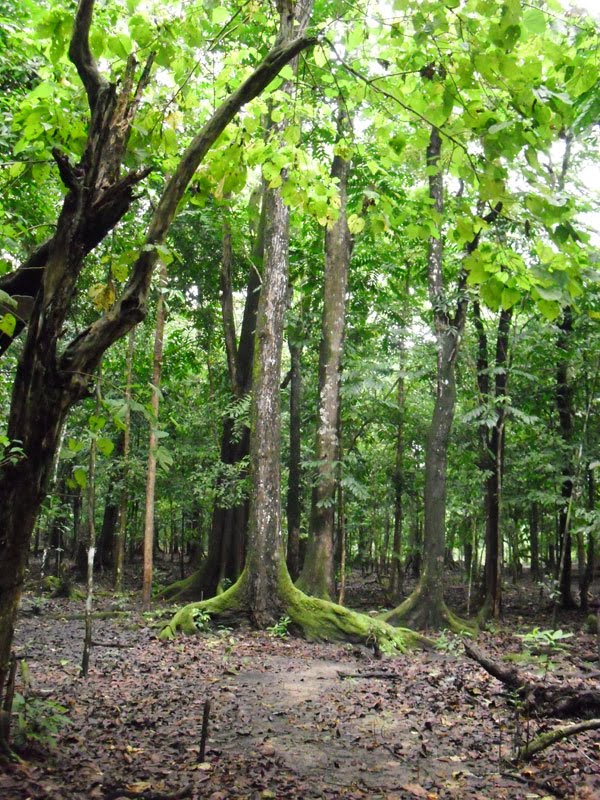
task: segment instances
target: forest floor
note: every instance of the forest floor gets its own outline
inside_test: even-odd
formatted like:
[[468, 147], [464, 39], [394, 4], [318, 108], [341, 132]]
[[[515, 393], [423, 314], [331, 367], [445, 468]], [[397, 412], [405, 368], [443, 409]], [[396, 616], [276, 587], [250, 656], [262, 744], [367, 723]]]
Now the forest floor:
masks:
[[[515, 739], [558, 724], [558, 720], [524, 721], [500, 684], [464, 655], [460, 639], [444, 632], [437, 640], [438, 649], [376, 659], [367, 648], [346, 645], [316, 644], [272, 633], [224, 628], [162, 643], [156, 637], [165, 609], [142, 614], [134, 595], [113, 599], [108, 591], [96, 598], [96, 609], [107, 613], [95, 621], [90, 672], [86, 680], [79, 677], [83, 635], [83, 601], [41, 598], [29, 594], [24, 598], [15, 641], [17, 657], [26, 661], [30, 685], [24, 688], [22, 672], [17, 676], [17, 689], [26, 696], [25, 711], [35, 725], [50, 709], [55, 720], [66, 719], [53, 749], [47, 750], [49, 730], [41, 731], [42, 749], [33, 743], [20, 762], [0, 765], [0, 798], [11, 800], [114, 800], [139, 797], [143, 800], [258, 800], [262, 798], [367, 798], [391, 800], [407, 798], [600, 798], [600, 739], [597, 730], [554, 745], [525, 766], [512, 763]], [[492, 631], [480, 634], [477, 644], [497, 658], [523, 653], [524, 643], [515, 634], [550, 625], [537, 611], [538, 597], [531, 586], [511, 593], [507, 618]], [[582, 618], [572, 614], [558, 623], [575, 634], [563, 654], [553, 659], [552, 674], [566, 681], [591, 675], [590, 683], [598, 687], [599, 664], [583, 660], [596, 650], [595, 638], [582, 632]], [[378, 584], [373, 581], [350, 587], [349, 601], [359, 596], [369, 605], [380, 601]], [[205, 762], [199, 760], [204, 701], [211, 701]], [[460, 608], [461, 587], [448, 591]], [[67, 713], [53, 709], [52, 702], [62, 705]]]

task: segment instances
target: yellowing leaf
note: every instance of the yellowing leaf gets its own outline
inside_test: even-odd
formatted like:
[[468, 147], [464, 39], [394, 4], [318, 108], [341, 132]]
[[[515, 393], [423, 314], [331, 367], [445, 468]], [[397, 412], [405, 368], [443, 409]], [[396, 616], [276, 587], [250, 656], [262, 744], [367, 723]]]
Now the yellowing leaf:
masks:
[[104, 284], [95, 284], [88, 289], [88, 294], [96, 310], [101, 311], [108, 310], [113, 304], [115, 300], [115, 291], [112, 282]]
[[361, 217], [356, 214], [351, 214], [348, 218], [347, 222], [349, 230], [352, 235], [356, 235], [363, 231], [365, 224], [365, 220]]

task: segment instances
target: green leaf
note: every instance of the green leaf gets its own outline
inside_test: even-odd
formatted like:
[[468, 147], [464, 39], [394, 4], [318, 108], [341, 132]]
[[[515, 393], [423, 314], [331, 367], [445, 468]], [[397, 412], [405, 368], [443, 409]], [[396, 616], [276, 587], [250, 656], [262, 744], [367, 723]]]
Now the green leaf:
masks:
[[561, 308], [560, 303], [548, 301], [542, 299], [542, 300], [537, 301], [536, 305], [545, 318], [552, 322], [558, 318], [561, 312]]
[[114, 449], [114, 444], [109, 438], [102, 437], [97, 440], [97, 445], [98, 449], [104, 456], [109, 457], [112, 453]]
[[84, 468], [76, 468], [73, 472], [73, 476], [76, 483], [80, 488], [85, 489], [87, 485], [87, 474]]
[[225, 7], [220, 6], [215, 8], [212, 13], [211, 19], [214, 24], [223, 25], [230, 19], [231, 15], [229, 10]]
[[501, 305], [504, 310], [507, 310], [514, 306], [521, 298], [521, 293], [517, 290], [509, 287], [505, 287], [502, 292], [501, 299]]
[[13, 314], [7, 313], [0, 320], [0, 331], [10, 337], [14, 336], [14, 332], [16, 327], [16, 318]]
[[126, 34], [120, 33], [116, 35], [108, 37], [107, 41], [109, 50], [115, 55], [121, 59], [126, 60], [133, 49], [133, 45], [131, 39]]
[[100, 431], [104, 427], [106, 423], [106, 418], [102, 416], [93, 414], [89, 417], [88, 422], [89, 428], [92, 433], [96, 433]]
[[546, 15], [538, 9], [532, 8], [525, 10], [522, 20], [524, 26], [530, 33], [542, 34], [546, 29]]

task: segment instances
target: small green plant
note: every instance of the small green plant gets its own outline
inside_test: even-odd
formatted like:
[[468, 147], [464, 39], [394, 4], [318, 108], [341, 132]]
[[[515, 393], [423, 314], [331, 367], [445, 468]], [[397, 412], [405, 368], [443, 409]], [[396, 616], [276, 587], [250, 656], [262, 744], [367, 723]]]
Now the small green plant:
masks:
[[14, 747], [18, 750], [27, 749], [34, 745], [38, 745], [46, 749], [56, 747], [56, 737], [63, 727], [69, 725], [70, 721], [67, 717], [67, 708], [52, 700], [37, 697], [27, 694], [15, 693], [13, 704], [13, 714], [14, 718], [12, 727]]
[[560, 629], [556, 630], [542, 630], [535, 626], [532, 631], [526, 634], [522, 634], [518, 635], [532, 656], [537, 657], [540, 664], [542, 665], [544, 678], [547, 676], [548, 671], [556, 666], [551, 660], [551, 656], [559, 654], [568, 650], [570, 645], [565, 644], [565, 640], [571, 638], [574, 634], [565, 632]]
[[456, 655], [462, 652], [463, 648], [462, 640], [461, 636], [453, 634], [452, 632], [444, 628], [439, 635], [434, 641], [436, 650], [449, 654]]
[[199, 608], [192, 609], [192, 616], [195, 627], [197, 631], [205, 631], [209, 630], [211, 617], [209, 613], [203, 609]]
[[266, 628], [270, 636], [283, 639], [287, 637], [289, 633], [288, 628], [292, 621], [289, 616], [282, 616], [278, 622], [271, 626]]
[[56, 744], [56, 737], [61, 730], [70, 723], [67, 714], [67, 708], [53, 700], [34, 696], [31, 687], [31, 682], [28, 665], [25, 661], [20, 661], [20, 668], [23, 687], [22, 692], [15, 692], [12, 705], [12, 713], [11, 736], [14, 747], [18, 750], [29, 749], [36, 745], [45, 749], [54, 748]]

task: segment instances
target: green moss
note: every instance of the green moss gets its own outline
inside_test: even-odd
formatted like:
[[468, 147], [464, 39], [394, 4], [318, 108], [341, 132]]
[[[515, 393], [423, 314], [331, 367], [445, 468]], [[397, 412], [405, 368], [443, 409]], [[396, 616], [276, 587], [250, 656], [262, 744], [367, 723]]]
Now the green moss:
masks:
[[[391, 626], [382, 621], [325, 600], [308, 596], [293, 586], [283, 560], [278, 581], [278, 591], [281, 608], [290, 618], [295, 629], [309, 640], [338, 642], [345, 641], [375, 645], [383, 652], [396, 652], [418, 647], [433, 648], [432, 641], [410, 630]], [[194, 614], [198, 608], [214, 617], [246, 614], [244, 574], [236, 584], [222, 594], [205, 601], [188, 604], [178, 611], [160, 634], [160, 638], [167, 639], [178, 633], [194, 634], [198, 632]]]
[[184, 579], [175, 582], [165, 587], [155, 595], [157, 600], [175, 600], [193, 596], [196, 585], [199, 581], [200, 571], [196, 571]]
[[474, 635], [478, 629], [476, 623], [462, 619], [456, 615], [442, 602], [440, 609], [434, 609], [431, 602], [418, 586], [417, 589], [397, 607], [381, 615], [379, 619], [394, 626], [404, 624], [420, 630], [437, 629], [450, 629], [453, 633]]
[[159, 635], [160, 639], [172, 639], [178, 632], [190, 635], [198, 633], [195, 614], [197, 609], [203, 611], [213, 617], [217, 617], [238, 611], [242, 614], [243, 608], [243, 574], [236, 583], [224, 592], [212, 598], [206, 600], [188, 604], [177, 611], [169, 623], [164, 627]]

